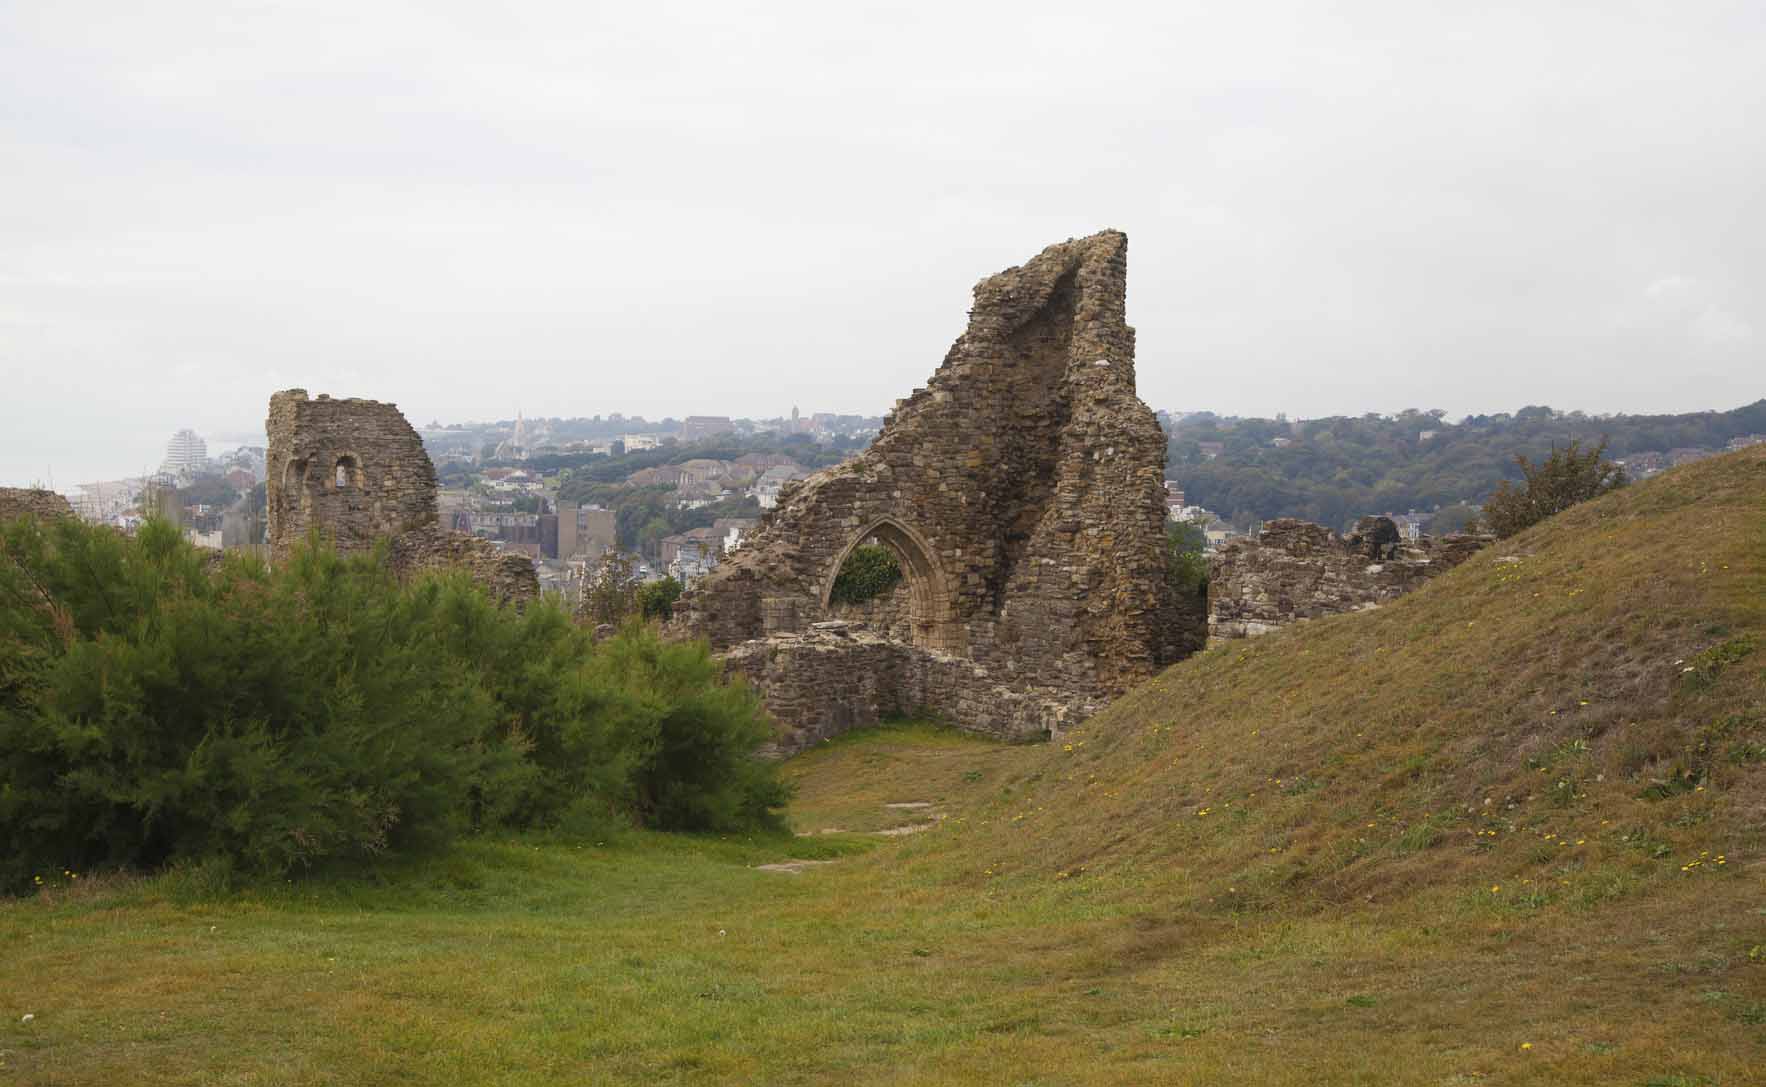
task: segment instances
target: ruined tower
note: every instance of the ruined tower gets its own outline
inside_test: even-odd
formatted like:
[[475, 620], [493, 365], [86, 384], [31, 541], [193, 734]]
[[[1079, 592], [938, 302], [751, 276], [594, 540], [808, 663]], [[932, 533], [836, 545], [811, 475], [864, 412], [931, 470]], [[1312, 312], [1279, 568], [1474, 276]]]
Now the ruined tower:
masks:
[[462, 534], [443, 531], [438, 524], [436, 473], [417, 433], [393, 404], [357, 399], [310, 398], [303, 388], [273, 393], [268, 416], [267, 484], [268, 538], [273, 560], [281, 560], [316, 528], [321, 538], [346, 554], [369, 552], [377, 540], [390, 540], [392, 563], [402, 573], [444, 566], [462, 566], [501, 599], [526, 600], [538, 595], [537, 576], [526, 557], [500, 553], [493, 544]]
[[273, 557], [280, 559], [316, 525], [344, 554], [369, 550], [377, 538], [395, 537], [416, 528], [437, 523], [435, 471], [417, 433], [393, 404], [357, 399], [334, 400], [325, 394], [311, 400], [304, 389], [289, 389], [272, 395], [268, 421], [267, 483], [268, 537]]

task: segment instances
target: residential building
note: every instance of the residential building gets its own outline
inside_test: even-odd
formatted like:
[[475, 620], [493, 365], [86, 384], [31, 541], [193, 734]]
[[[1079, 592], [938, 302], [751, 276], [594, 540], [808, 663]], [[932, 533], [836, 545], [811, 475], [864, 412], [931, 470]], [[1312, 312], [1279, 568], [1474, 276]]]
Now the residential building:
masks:
[[758, 522], [750, 518], [719, 518], [712, 525], [714, 536], [719, 542], [721, 552], [726, 553], [736, 550], [747, 536], [752, 533]]
[[735, 425], [729, 417], [713, 416], [688, 416], [682, 424], [681, 437], [682, 442], [696, 441], [736, 431]]
[[729, 464], [721, 460], [702, 458], [695, 458], [674, 466], [677, 485], [684, 487], [690, 484], [701, 484], [710, 483], [721, 479], [728, 474]]
[[1629, 455], [1615, 462], [1625, 469], [1627, 475], [1634, 479], [1643, 479], [1658, 473], [1668, 466], [1667, 458], [1663, 453], [1654, 451], [1644, 451]]
[[616, 514], [610, 510], [561, 503], [554, 519], [555, 528], [549, 531], [545, 528], [547, 516], [541, 515], [542, 535], [542, 554], [567, 562], [576, 559], [596, 560], [616, 546], [617, 531]]
[[760, 476], [755, 485], [753, 493], [762, 509], [771, 509], [777, 506], [780, 492], [786, 484], [792, 481], [806, 478], [807, 473], [802, 469], [793, 465], [769, 468]]

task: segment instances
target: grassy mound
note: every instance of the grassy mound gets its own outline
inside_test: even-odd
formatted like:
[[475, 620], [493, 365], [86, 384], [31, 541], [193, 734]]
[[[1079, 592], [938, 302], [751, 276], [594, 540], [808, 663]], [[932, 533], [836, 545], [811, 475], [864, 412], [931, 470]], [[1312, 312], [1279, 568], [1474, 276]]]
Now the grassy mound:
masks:
[[1491, 911], [1597, 904], [1661, 885], [1721, 898], [1766, 875], [1766, 462], [1758, 449], [1699, 463], [1584, 505], [1515, 537], [1384, 609], [1301, 624], [1258, 640], [1226, 642], [1166, 672], [1059, 742], [962, 828], [969, 847], [998, 860], [993, 869], [1074, 878], [1182, 868], [1178, 903], [1213, 911], [1310, 910], [1431, 893], [1478, 894]]

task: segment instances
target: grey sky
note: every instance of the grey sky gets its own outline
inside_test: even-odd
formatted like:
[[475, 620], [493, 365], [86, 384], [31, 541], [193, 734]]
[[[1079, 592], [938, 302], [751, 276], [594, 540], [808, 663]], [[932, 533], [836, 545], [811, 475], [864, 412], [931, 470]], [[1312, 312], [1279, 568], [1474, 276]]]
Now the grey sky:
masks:
[[0, 1], [0, 484], [113, 477], [156, 464], [170, 431], [189, 424], [219, 445], [260, 431], [269, 392], [285, 386], [394, 400], [416, 421], [596, 413], [778, 415], [791, 408], [877, 413], [927, 377], [962, 326], [972, 283], [1052, 242], [1112, 225], [1130, 233], [1130, 318], [1139, 330], [1139, 388], [1153, 406], [1300, 416], [1438, 406], [1456, 416], [1541, 402], [1602, 412], [1728, 409], [1766, 393], [1766, 4], [1576, 3], [826, 3], [64, 3]]

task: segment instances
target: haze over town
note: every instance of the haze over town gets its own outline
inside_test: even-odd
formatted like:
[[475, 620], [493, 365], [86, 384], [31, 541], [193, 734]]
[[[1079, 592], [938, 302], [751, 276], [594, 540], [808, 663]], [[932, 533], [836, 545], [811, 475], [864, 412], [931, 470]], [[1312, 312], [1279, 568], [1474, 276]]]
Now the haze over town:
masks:
[[288, 386], [395, 401], [415, 421], [608, 414], [779, 416], [791, 407], [875, 416], [926, 379], [963, 322], [954, 302], [977, 280], [1048, 242], [1114, 225], [1129, 232], [1140, 394], [1155, 407], [1296, 418], [1443, 407], [1451, 417], [1543, 403], [1593, 412], [1727, 410], [1761, 395], [1766, 235], [1758, 209], [1763, 150], [1753, 131], [1766, 91], [1755, 51], [1766, 13], [1756, 4], [1481, 6], [1444, 17], [1429, 4], [1365, 3], [1347, 15], [1304, 3], [1215, 6], [977, 4], [932, 10], [811, 5], [480, 8], [338, 3], [214, 11], [192, 5], [0, 8], [0, 94], [19, 107], [0, 121], [0, 429], [0, 484], [73, 483], [152, 469], [173, 429], [192, 426], [216, 446], [259, 443], [268, 393]]

